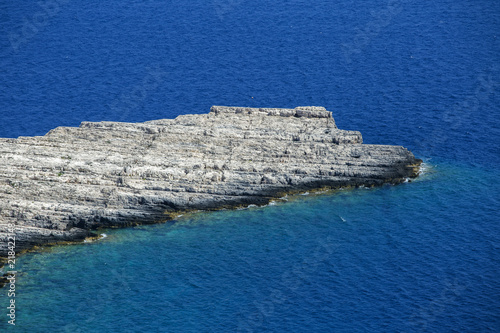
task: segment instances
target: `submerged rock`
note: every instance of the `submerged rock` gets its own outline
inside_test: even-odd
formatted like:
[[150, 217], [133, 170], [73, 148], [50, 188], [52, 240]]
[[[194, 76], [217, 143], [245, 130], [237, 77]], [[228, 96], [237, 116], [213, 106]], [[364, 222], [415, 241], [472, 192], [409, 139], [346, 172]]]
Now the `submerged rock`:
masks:
[[59, 127], [40, 137], [20, 137], [16, 139], [0, 139], [0, 257], [6, 257], [8, 252], [7, 242], [8, 226], [15, 225], [16, 251], [47, 243], [80, 240], [92, 235], [91, 230], [101, 227], [122, 226], [163, 221], [182, 211], [220, 209], [252, 204], [264, 204], [286, 193], [322, 188], [335, 188], [344, 186], [377, 185], [402, 182], [408, 177], [416, 177], [421, 161], [405, 148], [397, 146], [363, 144], [360, 132], [338, 129], [330, 112], [321, 107], [301, 107], [290, 109], [227, 107], [214, 106], [208, 114], [179, 116], [175, 119], [156, 120], [143, 123], [83, 122], [78, 128]]

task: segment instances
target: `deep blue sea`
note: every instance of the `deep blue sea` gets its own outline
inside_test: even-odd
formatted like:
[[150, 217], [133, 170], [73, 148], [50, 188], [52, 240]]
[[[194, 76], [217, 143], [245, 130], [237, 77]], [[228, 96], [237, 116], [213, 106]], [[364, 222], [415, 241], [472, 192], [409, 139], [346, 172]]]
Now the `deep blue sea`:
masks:
[[0, 137], [43, 135], [56, 126], [78, 126], [81, 121], [117, 121], [138, 122], [192, 113], [207, 113], [211, 105], [270, 107], [323, 106], [332, 111], [339, 128], [362, 131], [365, 143], [404, 145], [425, 161], [422, 175], [414, 182], [371, 189], [342, 190], [318, 195], [300, 195], [273, 205], [242, 210], [194, 213], [163, 224], [99, 231], [107, 237], [95, 242], [56, 247], [18, 257], [17, 266], [15, 327], [7, 323], [7, 289], [0, 290], [0, 331], [45, 332], [500, 332], [500, 0], [369, 1], [242, 0], [140, 1], [0, 0]]

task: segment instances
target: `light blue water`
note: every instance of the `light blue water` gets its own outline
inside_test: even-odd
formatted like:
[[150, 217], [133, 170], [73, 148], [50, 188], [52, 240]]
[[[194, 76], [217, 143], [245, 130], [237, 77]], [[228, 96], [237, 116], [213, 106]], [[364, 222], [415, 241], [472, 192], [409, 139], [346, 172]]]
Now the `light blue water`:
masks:
[[8, 300], [5, 290], [0, 295], [0, 329], [26, 332], [500, 332], [499, 186], [499, 68], [500, 2], [488, 1], [376, 1], [331, 3], [298, 1], [217, 1], [199, 1], [61, 2], [48, 14], [38, 4], [25, 1], [0, 3], [0, 136], [41, 135], [59, 125], [77, 126], [81, 120], [143, 121], [189, 113], [206, 113], [212, 104], [277, 107], [320, 104], [333, 111], [339, 128], [361, 130], [365, 142], [404, 145], [426, 161], [428, 170], [417, 182], [379, 188], [342, 191], [316, 196], [299, 196], [287, 202], [261, 208], [190, 215], [165, 224], [102, 232], [109, 237], [93, 243], [62, 247], [20, 257], [16, 268], [20, 273], [16, 286], [16, 327], [9, 327], [5, 313]]

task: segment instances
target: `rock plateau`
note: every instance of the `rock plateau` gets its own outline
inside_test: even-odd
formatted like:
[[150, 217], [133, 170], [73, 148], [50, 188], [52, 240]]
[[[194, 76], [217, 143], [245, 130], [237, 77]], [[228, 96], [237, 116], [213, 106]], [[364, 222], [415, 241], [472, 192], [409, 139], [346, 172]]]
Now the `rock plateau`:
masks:
[[93, 235], [92, 231], [100, 227], [123, 226], [164, 221], [183, 211], [217, 209], [266, 203], [285, 194], [316, 189], [363, 185], [368, 186], [402, 182], [408, 177], [416, 177], [421, 161], [405, 148], [397, 146], [363, 144], [360, 132], [338, 129], [330, 112], [321, 107], [300, 107], [293, 109], [251, 108], [213, 106], [209, 114], [181, 115], [176, 118], [150, 121], [144, 123], [84, 122], [77, 128], [59, 127], [40, 137], [20, 137], [16, 139], [0, 139], [0, 257], [6, 258], [8, 227], [15, 224], [16, 252], [49, 243], [80, 240]]

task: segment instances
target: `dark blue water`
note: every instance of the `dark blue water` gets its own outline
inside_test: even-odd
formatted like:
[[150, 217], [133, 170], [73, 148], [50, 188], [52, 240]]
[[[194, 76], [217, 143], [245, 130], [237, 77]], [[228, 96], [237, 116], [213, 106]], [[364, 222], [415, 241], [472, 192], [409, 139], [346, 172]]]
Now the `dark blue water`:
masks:
[[20, 273], [16, 286], [16, 328], [7, 325], [7, 292], [0, 294], [0, 330], [12, 329], [23, 332], [500, 332], [500, 230], [499, 221], [500, 109], [500, 1], [344, 1], [339, 3], [292, 0], [262, 1], [225, 0], [203, 1], [91, 1], [45, 0], [39, 3], [28, 1], [2, 1], [0, 5], [0, 136], [41, 135], [58, 126], [76, 126], [82, 121], [118, 120], [135, 122], [208, 111], [213, 104], [264, 107], [324, 106], [333, 112], [339, 128], [361, 130], [365, 142], [404, 145], [426, 161], [426, 171], [417, 182], [368, 190], [362, 189], [293, 198], [287, 202], [261, 208], [190, 215], [165, 224], [120, 230], [104, 230], [108, 237], [97, 242], [51, 249], [19, 258], [17, 268]]

